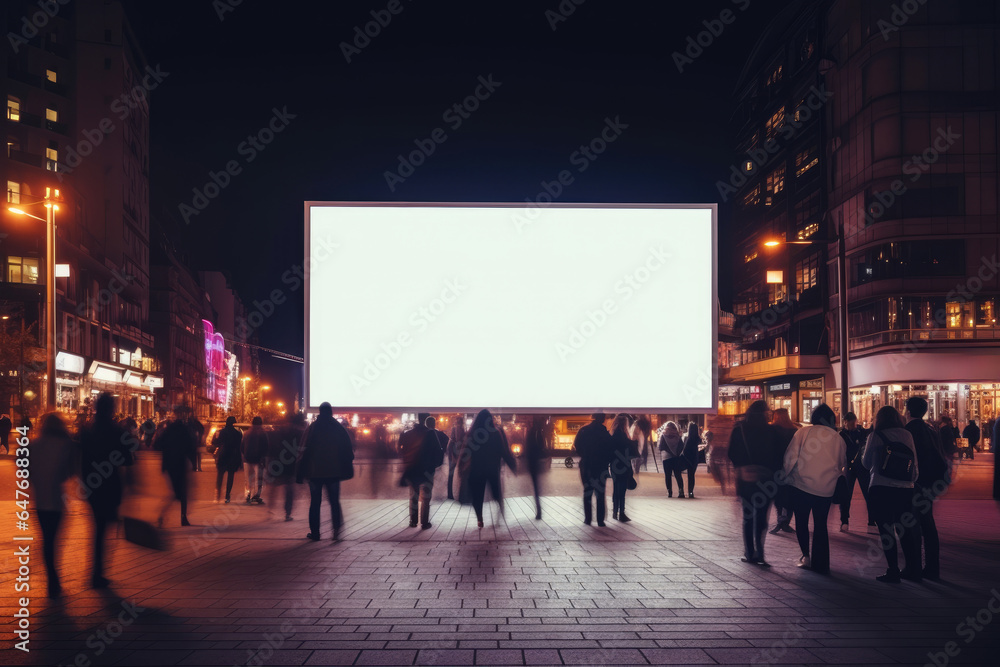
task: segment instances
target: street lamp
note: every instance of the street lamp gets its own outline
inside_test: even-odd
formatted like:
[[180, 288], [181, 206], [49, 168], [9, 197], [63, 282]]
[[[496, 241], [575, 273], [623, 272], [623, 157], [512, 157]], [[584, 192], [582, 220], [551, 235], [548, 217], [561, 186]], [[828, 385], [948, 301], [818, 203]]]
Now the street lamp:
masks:
[[[55, 268], [55, 216], [58, 206], [50, 195], [50, 191], [47, 187], [45, 199], [30, 205], [44, 204], [46, 211], [46, 217], [42, 218], [28, 213], [17, 207], [7, 207], [11, 213], [32, 218], [46, 223], [46, 325], [47, 333], [46, 347], [47, 355], [46, 400], [46, 411], [51, 412], [55, 411], [56, 405], [56, 358], [57, 350], [56, 331]], [[59, 198], [59, 191], [55, 190], [55, 199]]]
[[[838, 227], [837, 239], [838, 245], [838, 337], [840, 353], [841, 416], [850, 410], [848, 334], [848, 325], [847, 321], [848, 309], [846, 255], [846, 244], [844, 226], [841, 222]], [[763, 243], [764, 246], [773, 248], [784, 244], [793, 245], [812, 245], [828, 243], [824, 241], [790, 241], [768, 240]]]

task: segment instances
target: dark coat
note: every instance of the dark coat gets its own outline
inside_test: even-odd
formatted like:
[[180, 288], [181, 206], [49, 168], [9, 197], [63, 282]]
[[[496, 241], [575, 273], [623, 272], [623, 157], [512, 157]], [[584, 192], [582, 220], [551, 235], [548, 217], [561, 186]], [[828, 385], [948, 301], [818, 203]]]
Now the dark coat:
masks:
[[160, 449], [162, 453], [162, 471], [174, 476], [183, 475], [187, 470], [187, 462], [191, 462], [192, 467], [197, 467], [197, 442], [196, 435], [192, 432], [187, 423], [177, 420], [168, 425], [160, 437]]
[[744, 424], [738, 424], [732, 431], [729, 442], [728, 455], [734, 466], [759, 465], [773, 471], [782, 470], [784, 466], [784, 455], [788, 445], [787, 441], [782, 448], [783, 438], [776, 427], [769, 424], [754, 426], [748, 426]]
[[401, 484], [424, 484], [433, 481], [435, 471], [443, 462], [444, 452], [440, 436], [445, 435], [434, 429], [430, 429], [421, 424], [417, 424], [414, 428], [402, 434], [399, 441], [404, 467]]
[[108, 516], [114, 517], [122, 500], [123, 486], [119, 470], [121, 466], [131, 466], [134, 461], [127, 433], [110, 419], [104, 420], [95, 419], [81, 431], [79, 438], [81, 446], [81, 479], [88, 494], [87, 499], [96, 512], [103, 512]]
[[297, 481], [304, 479], [346, 479], [353, 476], [353, 465], [354, 453], [350, 436], [345, 428], [333, 417], [321, 415], [306, 431], [302, 442], [304, 442], [296, 476]]
[[491, 425], [484, 428], [471, 430], [467, 433], [460, 456], [460, 460], [463, 467], [467, 466], [465, 472], [469, 475], [477, 477], [487, 477], [498, 472], [500, 468], [501, 462], [506, 463], [512, 471], [516, 471], [516, 462], [510, 450], [509, 442], [502, 430]]
[[[841, 429], [840, 434], [846, 445], [846, 459], [851, 468], [857, 471], [860, 466], [861, 456], [863, 448], [867, 440], [868, 432], [864, 429], [859, 427], [852, 430]], [[850, 465], [854, 461], [854, 466]]]
[[613, 445], [612, 459], [610, 463], [610, 471], [613, 477], [618, 478], [627, 478], [633, 475], [631, 464], [631, 455], [637, 448], [637, 443], [629, 437], [624, 430], [620, 429], [611, 434]]
[[684, 445], [683, 456], [691, 468], [696, 468], [699, 462], [699, 454], [698, 447], [703, 442], [700, 436], [693, 438], [686, 434], [684, 435]]
[[252, 426], [243, 436], [241, 447], [242, 460], [253, 465], [264, 464], [268, 449], [268, 442], [267, 433], [262, 426]]
[[581, 475], [585, 477], [596, 477], [609, 474], [609, 465], [613, 457], [615, 445], [609, 432], [602, 421], [592, 421], [591, 423], [579, 429], [575, 438], [573, 447], [581, 457], [580, 464]]
[[217, 443], [216, 460], [218, 469], [228, 472], [236, 472], [242, 468], [242, 459], [241, 448], [243, 435], [241, 431], [234, 426], [226, 426], [217, 434]]
[[968, 439], [970, 447], [977, 445], [981, 437], [981, 431], [978, 425], [970, 422], [963, 431], [962, 437]]
[[268, 434], [267, 471], [272, 480], [280, 484], [290, 483], [295, 477], [297, 465], [306, 427], [291, 423], [284, 423]]
[[910, 433], [913, 439], [917, 460], [918, 477], [915, 483], [920, 486], [927, 489], [933, 488], [936, 483], [947, 481], [948, 471], [948, 463], [938, 432], [930, 425], [921, 419], [911, 419], [905, 426], [906, 430]]
[[528, 469], [531, 474], [537, 474], [541, 468], [541, 463], [544, 459], [546, 454], [545, 447], [545, 435], [543, 426], [531, 426], [526, 433], [525, 446], [525, 456]]

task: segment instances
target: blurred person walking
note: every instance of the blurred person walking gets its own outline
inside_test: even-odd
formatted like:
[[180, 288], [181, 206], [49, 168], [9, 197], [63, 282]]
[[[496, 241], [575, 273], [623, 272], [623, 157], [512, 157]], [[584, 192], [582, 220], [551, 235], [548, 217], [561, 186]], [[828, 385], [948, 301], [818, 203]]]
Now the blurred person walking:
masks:
[[192, 471], [197, 463], [197, 443], [196, 434], [190, 429], [190, 408], [185, 405], [177, 405], [174, 410], [176, 419], [167, 426], [160, 437], [159, 448], [162, 453], [162, 462], [161, 469], [169, 478], [173, 492], [173, 498], [168, 498], [158, 518], [158, 525], [162, 527], [167, 513], [174, 499], [179, 500], [181, 513], [181, 526], [190, 526], [187, 516], [188, 490], [188, 463], [190, 462]]
[[140, 427], [140, 431], [142, 436], [142, 444], [144, 449], [151, 450], [154, 436], [157, 429], [156, 423], [151, 418], [147, 418]]
[[423, 530], [431, 528], [430, 518], [430, 505], [436, 469], [443, 464], [444, 452], [439, 434], [444, 435], [435, 429], [436, 421], [428, 413], [419, 413], [417, 421], [414, 427], [400, 436], [400, 445], [404, 467], [400, 486], [409, 486], [409, 527], [416, 527], [419, 521]]
[[658, 441], [658, 449], [661, 454], [666, 487], [668, 492], [668, 499], [673, 497], [672, 477], [677, 480], [679, 498], [684, 498], [683, 472], [686, 461], [683, 456], [684, 445], [677, 422], [667, 421]]
[[56, 412], [43, 416], [40, 435], [28, 446], [31, 457], [30, 467], [31, 497], [42, 536], [42, 553], [47, 575], [47, 592], [50, 599], [59, 599], [62, 590], [57, 568], [56, 544], [59, 526], [65, 509], [63, 485], [73, 474], [77, 465], [78, 446], [72, 440], [66, 425]]
[[544, 415], [533, 415], [531, 424], [527, 431], [525, 439], [525, 454], [528, 471], [531, 477], [536, 511], [535, 520], [541, 520], [542, 514], [540, 499], [541, 493], [540, 476], [542, 472], [543, 463], [547, 455], [545, 444], [545, 431], [546, 419]]
[[9, 438], [10, 434], [13, 429], [13, 424], [10, 418], [7, 414], [3, 414], [0, 418], [0, 447], [4, 448], [4, 453], [9, 454]]
[[699, 463], [699, 447], [703, 442], [702, 438], [700, 437], [697, 424], [692, 420], [688, 426], [688, 431], [684, 438], [684, 445], [683, 456], [687, 470], [688, 488], [688, 498], [694, 498], [695, 476]]
[[858, 425], [855, 413], [847, 412], [843, 418], [843, 426], [840, 433], [845, 442], [847, 467], [846, 472], [847, 491], [846, 502], [840, 504], [840, 532], [849, 532], [850, 509], [855, 483], [859, 484], [865, 501], [869, 527], [875, 528], [875, 523], [869, 500], [869, 492], [870, 480], [868, 472], [861, 463], [864, 446], [869, 433]]
[[85, 485], [85, 491], [94, 516], [94, 538], [91, 585], [95, 588], [106, 588], [110, 582], [104, 576], [104, 538], [108, 524], [116, 520], [123, 496], [123, 481], [120, 469], [124, 466], [130, 466], [135, 462], [130, 449], [126, 444], [128, 435], [114, 422], [114, 399], [109, 393], [103, 393], [96, 399], [94, 419], [79, 433], [81, 452], [81, 479]]
[[306, 429], [296, 475], [296, 481], [301, 484], [305, 479], [309, 480], [310, 499], [309, 516], [310, 531], [306, 538], [317, 542], [320, 538], [320, 513], [323, 489], [326, 489], [331, 512], [334, 542], [339, 539], [343, 521], [339, 495], [341, 481], [352, 478], [354, 474], [353, 464], [354, 456], [353, 444], [347, 431], [333, 416], [333, 409], [330, 403], [325, 402], [320, 405], [318, 418]]
[[[634, 473], [638, 474], [640, 470], [640, 465], [643, 469], [648, 470], [648, 463], [651, 447], [652, 449], [652, 425], [647, 415], [639, 415], [632, 425], [631, 438], [636, 441], [639, 455], [634, 461]], [[654, 463], [654, 467], [657, 467], [656, 461], [656, 457], [653, 457]]]
[[584, 524], [591, 525], [594, 516], [590, 499], [596, 495], [597, 526], [601, 527], [605, 526], [606, 510], [606, 482], [609, 475], [609, 467], [614, 455], [615, 443], [604, 424], [607, 415], [601, 413], [591, 414], [592, 421], [578, 430], [573, 446], [580, 456], [580, 472], [583, 485]]
[[764, 555], [764, 545], [768, 524], [768, 516], [773, 496], [767, 489], [774, 484], [775, 471], [781, 467], [781, 449], [779, 431], [768, 423], [768, 408], [764, 400], [757, 400], [749, 406], [742, 420], [734, 428], [731, 434], [728, 449], [728, 456], [736, 470], [736, 493], [741, 502], [744, 551], [743, 562], [769, 567]]
[[262, 492], [264, 467], [268, 446], [267, 432], [263, 429], [263, 421], [260, 416], [256, 416], [252, 419], [251, 428], [242, 435], [241, 452], [244, 467], [245, 479], [246, 504], [265, 504], [261, 496]]
[[962, 432], [962, 437], [968, 440], [967, 448], [965, 454], [969, 460], [974, 460], [976, 446], [979, 442], [981, 438], [981, 430], [974, 419], [970, 419], [968, 424]]
[[[775, 470], [782, 470], [784, 455], [795, 433], [799, 428], [790, 418], [788, 408], [778, 408], [772, 412], [772, 418], [771, 423], [775, 428], [776, 435], [781, 464]], [[782, 483], [777, 485], [777, 490], [774, 496], [774, 503], [776, 511], [776, 525], [769, 534], [776, 534], [780, 531], [790, 533], [795, 532], [790, 525], [793, 516], [789, 488], [786, 484]]]
[[[933, 511], [935, 502], [948, 488], [950, 481], [949, 459], [945, 454], [937, 431], [923, 419], [929, 407], [927, 401], [918, 395], [907, 399], [904, 417], [906, 421], [905, 428], [913, 440], [918, 475], [915, 481], [911, 510], [917, 513], [926, 562], [921, 572], [922, 577], [934, 580], [940, 579], [940, 542]], [[918, 540], [918, 557], [920, 544]]]
[[243, 435], [241, 431], [235, 427], [236, 419], [233, 415], [226, 418], [226, 426], [216, 434], [216, 449], [215, 453], [217, 473], [215, 503], [220, 501], [223, 479], [226, 477], [225, 504], [230, 503], [235, 472], [243, 467], [241, 451], [241, 447]]
[[[836, 419], [832, 409], [824, 403], [814, 409], [810, 420], [812, 425], [796, 432], [789, 445], [784, 457], [784, 472], [786, 482], [789, 486], [799, 545], [802, 555], [796, 565], [821, 574], [828, 574], [830, 570], [830, 559], [828, 525], [828, 517], [838, 478], [843, 474], [846, 463], [846, 444], [835, 428]], [[809, 546], [809, 515], [813, 515], [813, 537], [811, 554]]]
[[202, 452], [204, 448], [204, 442], [205, 430], [204, 426], [197, 418], [192, 410], [190, 409], [186, 422], [187, 427], [195, 439], [195, 464], [194, 471], [198, 472], [202, 472]]
[[943, 450], [950, 461], [958, 451], [957, 442], [957, 438], [959, 437], [957, 428], [953, 424], [952, 419], [947, 415], [941, 415], [940, 420], [939, 434], [942, 444]]
[[489, 486], [492, 498], [499, 503], [500, 516], [504, 516], [504, 506], [500, 476], [500, 467], [503, 462], [516, 474], [516, 461], [511, 453], [509, 443], [503, 430], [496, 425], [493, 417], [489, 410], [483, 409], [476, 415], [465, 439], [460, 456], [460, 474], [465, 477], [472, 504], [476, 515], [479, 529], [483, 527], [483, 507], [486, 487]]
[[619, 413], [612, 422], [611, 435], [613, 446], [610, 464], [610, 471], [613, 484], [612, 503], [613, 507], [612, 518], [625, 522], [632, 520], [625, 514], [625, 496], [630, 485], [635, 488], [634, 474], [630, 460], [638, 454], [637, 443], [628, 436], [628, 415]]
[[[869, 496], [880, 534], [883, 552], [887, 562], [887, 572], [875, 578], [883, 583], [899, 583], [902, 578], [917, 581], [922, 580], [921, 563], [921, 533], [919, 521], [910, 527], [904, 527], [914, 522], [903, 519], [909, 513], [912, 520], [913, 488], [919, 474], [915, 445], [898, 412], [891, 406], [884, 406], [876, 415], [873, 433], [869, 435], [863, 456], [863, 465], [869, 470], [871, 477]], [[901, 572], [898, 565], [897, 532], [903, 549], [906, 566]]]
[[463, 444], [466, 436], [465, 427], [465, 414], [460, 414], [455, 417], [449, 444], [447, 448], [448, 464], [448, 490], [447, 495], [448, 499], [454, 500], [453, 489], [453, 481], [456, 468], [459, 462], [459, 451]]
[[285, 522], [293, 520], [292, 513], [295, 491], [293, 484], [295, 480], [297, 462], [306, 426], [303, 413], [294, 413], [281, 422], [276, 429], [268, 434], [268, 445], [266, 474], [273, 501], [277, 495], [279, 487], [284, 489], [284, 518]]

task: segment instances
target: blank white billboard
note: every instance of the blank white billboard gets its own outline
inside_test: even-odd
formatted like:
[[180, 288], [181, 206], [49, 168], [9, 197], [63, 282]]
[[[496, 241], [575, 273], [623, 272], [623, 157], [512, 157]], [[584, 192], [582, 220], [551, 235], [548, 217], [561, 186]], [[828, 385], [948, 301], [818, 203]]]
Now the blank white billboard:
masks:
[[482, 408], [529, 412], [631, 411], [677, 413], [715, 412], [716, 400], [716, 233], [716, 205], [576, 204], [557, 205], [306, 202], [306, 399], [312, 409], [327, 400], [338, 409], [471, 411]]

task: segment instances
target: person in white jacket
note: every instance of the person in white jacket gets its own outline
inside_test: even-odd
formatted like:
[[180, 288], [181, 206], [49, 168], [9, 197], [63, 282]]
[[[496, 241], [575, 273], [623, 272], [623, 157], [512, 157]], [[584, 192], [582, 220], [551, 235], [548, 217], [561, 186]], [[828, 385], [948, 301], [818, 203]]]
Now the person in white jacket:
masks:
[[[835, 414], [827, 405], [821, 404], [812, 413], [810, 426], [797, 431], [787, 449], [784, 460], [785, 483], [789, 486], [789, 493], [796, 526], [796, 532], [802, 555], [797, 566], [828, 575], [830, 568], [829, 540], [827, 521], [838, 478], [842, 475], [846, 462], [846, 445], [835, 428]], [[814, 517], [812, 552], [810, 557], [808, 520], [811, 513]]]

